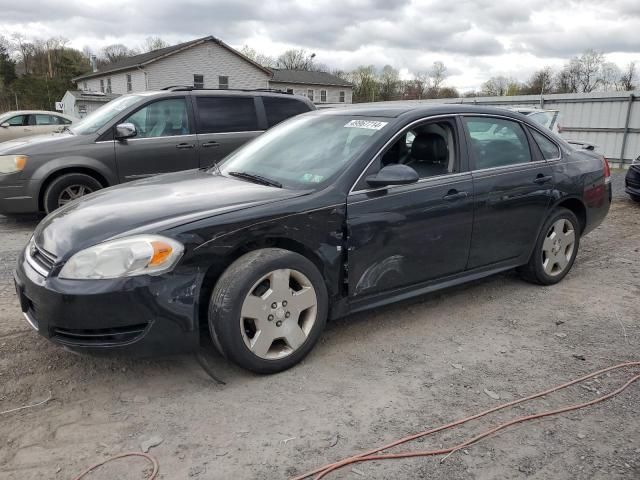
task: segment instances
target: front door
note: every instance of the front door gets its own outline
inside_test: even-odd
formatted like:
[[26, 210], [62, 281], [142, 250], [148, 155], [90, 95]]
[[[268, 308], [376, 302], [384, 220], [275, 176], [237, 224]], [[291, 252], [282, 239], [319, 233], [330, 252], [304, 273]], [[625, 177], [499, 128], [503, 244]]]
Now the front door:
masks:
[[0, 142], [6, 141], [26, 136], [33, 135], [36, 133], [31, 125], [29, 125], [29, 119], [30, 115], [26, 114], [20, 114], [9, 118], [3, 122], [0, 128]]
[[245, 143], [261, 134], [264, 128], [258, 120], [255, 99], [249, 96], [245, 97], [236, 95], [220, 96], [211, 96], [193, 95], [197, 126], [197, 133], [199, 148], [199, 163], [202, 168], [209, 167], [218, 162]]
[[464, 117], [468, 137], [474, 187], [474, 222], [468, 270], [502, 262], [525, 263], [549, 209], [554, 185], [552, 168], [539, 155], [537, 149], [531, 149], [529, 137], [519, 122], [505, 118], [483, 117]]
[[180, 97], [156, 101], [144, 106], [119, 123], [131, 123], [136, 127], [137, 135], [132, 138], [115, 142], [115, 153], [120, 181], [124, 182], [170, 172], [198, 168], [197, 139], [193, 132], [188, 112], [188, 107], [185, 98]]
[[[349, 293], [353, 297], [360, 298], [367, 295], [386, 292], [453, 275], [463, 271], [467, 262], [472, 228], [472, 178], [466, 167], [466, 154], [459, 141], [455, 119], [446, 118], [410, 127], [369, 167], [348, 198], [347, 204]], [[363, 178], [394, 162], [412, 166], [418, 173], [421, 179], [415, 184], [377, 189], [369, 188]]]

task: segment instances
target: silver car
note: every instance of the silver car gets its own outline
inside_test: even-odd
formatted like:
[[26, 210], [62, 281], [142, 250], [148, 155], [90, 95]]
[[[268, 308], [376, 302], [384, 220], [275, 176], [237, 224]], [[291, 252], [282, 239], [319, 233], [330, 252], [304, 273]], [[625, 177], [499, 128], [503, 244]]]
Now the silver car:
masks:
[[66, 126], [71, 126], [76, 119], [70, 116], [57, 112], [34, 110], [23, 110], [19, 111], [11, 111], [0, 115], [0, 142], [11, 140], [23, 137], [54, 132], [62, 130]]

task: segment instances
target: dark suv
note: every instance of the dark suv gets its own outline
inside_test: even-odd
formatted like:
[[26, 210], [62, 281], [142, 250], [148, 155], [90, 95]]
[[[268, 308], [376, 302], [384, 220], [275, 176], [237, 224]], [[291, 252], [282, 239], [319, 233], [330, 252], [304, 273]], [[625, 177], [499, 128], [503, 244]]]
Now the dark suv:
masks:
[[295, 115], [316, 109], [307, 98], [270, 91], [194, 90], [190, 87], [171, 87], [166, 90], [130, 94], [117, 98], [59, 134], [44, 135], [0, 143], [0, 213], [50, 212], [76, 198], [105, 187], [163, 173], [208, 167], [275, 124]]

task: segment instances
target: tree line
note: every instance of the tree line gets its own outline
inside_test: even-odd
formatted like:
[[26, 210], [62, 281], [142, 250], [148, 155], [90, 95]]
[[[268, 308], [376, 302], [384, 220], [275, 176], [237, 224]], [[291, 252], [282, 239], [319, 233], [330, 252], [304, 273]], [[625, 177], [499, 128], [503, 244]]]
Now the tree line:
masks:
[[15, 34], [8, 38], [0, 35], [0, 112], [19, 109], [33, 109], [54, 110], [55, 102], [60, 100], [66, 91], [77, 88], [70, 79], [91, 71], [91, 57], [95, 55], [98, 67], [102, 67], [126, 57], [169, 46], [167, 42], [158, 37], [149, 37], [137, 48], [130, 48], [122, 44], [108, 45], [94, 52], [86, 46], [82, 51], [69, 46], [69, 40], [63, 37], [54, 37], [46, 39], [30, 39], [20, 34]]
[[[67, 90], [76, 88], [71, 79], [91, 70], [91, 58], [95, 57], [99, 68], [133, 55], [167, 47], [169, 43], [158, 37], [149, 37], [138, 47], [132, 48], [122, 44], [108, 45], [96, 51], [86, 47], [82, 50], [73, 49], [65, 37], [54, 37], [47, 39], [29, 39], [19, 33], [7, 38], [0, 35], [0, 112], [15, 109], [53, 109], [55, 101], [59, 101]], [[401, 78], [399, 70], [390, 65], [379, 68], [373, 65], [362, 65], [350, 71], [330, 70], [328, 66], [318, 62], [316, 55], [303, 49], [290, 49], [277, 56], [265, 55], [246, 45], [241, 48], [241, 53], [267, 68], [318, 71], [328, 71], [353, 84], [353, 102], [364, 102], [461, 97], [460, 91], [446, 83], [450, 76], [446, 65], [441, 61], [435, 61], [429, 68], [413, 73], [410, 78]], [[507, 76], [493, 76], [483, 83], [480, 89], [463, 93], [465, 97], [521, 95], [556, 93], [572, 93], [615, 90], [632, 91], [639, 85], [635, 61], [622, 68], [609, 61], [603, 53], [593, 50], [588, 50], [572, 58], [560, 68], [545, 67], [533, 73], [527, 81], [521, 81]]]

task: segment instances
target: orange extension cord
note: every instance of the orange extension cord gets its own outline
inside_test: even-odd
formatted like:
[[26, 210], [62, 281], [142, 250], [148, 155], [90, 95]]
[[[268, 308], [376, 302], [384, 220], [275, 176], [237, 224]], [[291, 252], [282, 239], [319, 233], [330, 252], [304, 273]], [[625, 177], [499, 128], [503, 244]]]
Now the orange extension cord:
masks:
[[640, 378], [640, 374], [636, 374], [619, 388], [605, 395], [587, 402], [516, 418], [487, 430], [455, 446], [437, 450], [413, 451], [381, 454], [380, 452], [425, 436], [457, 426], [497, 411], [541, 397], [613, 370], [631, 367], [640, 367], [640, 362], [626, 362], [594, 372], [566, 383], [526, 397], [497, 406], [472, 416], [429, 430], [414, 434], [372, 450], [329, 464], [293, 478], [290, 480], [302, 480], [317, 474], [314, 480], [319, 480], [333, 471], [355, 463], [370, 461], [402, 458], [432, 456], [445, 454], [449, 455], [484, 438], [513, 425], [536, 419], [550, 416], [587, 407], [607, 400], [619, 394]]
[[148, 454], [141, 452], [126, 452], [107, 459], [101, 462], [97, 463], [86, 469], [76, 477], [75, 476], [74, 480], [80, 480], [88, 474], [97, 468], [109, 462], [122, 458], [135, 456], [142, 457], [148, 460], [153, 466], [153, 470], [151, 474], [146, 480], [153, 480], [156, 478], [159, 471], [159, 465], [156, 459], [152, 456]]

